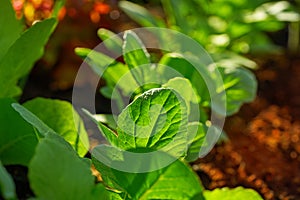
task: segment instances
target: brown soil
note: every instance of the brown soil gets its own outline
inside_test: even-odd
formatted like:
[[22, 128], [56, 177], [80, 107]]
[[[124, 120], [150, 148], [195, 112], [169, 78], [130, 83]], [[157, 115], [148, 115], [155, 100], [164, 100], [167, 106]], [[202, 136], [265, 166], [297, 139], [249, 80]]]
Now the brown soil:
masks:
[[239, 185], [252, 188], [260, 193], [264, 199], [271, 200], [275, 199], [286, 200], [292, 200], [300, 199], [300, 94], [298, 91], [300, 79], [300, 61], [296, 59], [290, 61], [285, 57], [281, 57], [276, 59], [267, 59], [256, 73], [259, 83], [259, 87], [258, 96], [254, 102], [244, 106], [238, 114], [227, 119], [225, 126], [230, 141], [217, 146], [204, 158], [195, 163], [193, 166], [203, 180], [204, 186], [209, 189], [213, 189], [219, 187], [235, 187]]

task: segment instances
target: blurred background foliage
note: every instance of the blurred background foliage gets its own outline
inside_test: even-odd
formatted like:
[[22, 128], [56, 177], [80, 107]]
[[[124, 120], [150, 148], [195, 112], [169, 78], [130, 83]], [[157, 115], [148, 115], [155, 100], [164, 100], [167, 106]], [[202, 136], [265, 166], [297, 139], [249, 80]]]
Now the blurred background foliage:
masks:
[[[80, 46], [92, 48], [102, 41], [94, 33], [100, 28], [105, 28], [115, 32], [119, 32], [140, 26], [152, 26], [167, 27], [185, 33], [196, 40], [212, 55], [216, 62], [224, 66], [242, 66], [256, 69], [256, 63], [246, 57], [259, 57], [266, 54], [279, 54], [287, 51], [296, 56], [299, 52], [299, 14], [300, 4], [299, 0], [287, 1], [276, 1], [258, 0], [254, 1], [240, 0], [191, 0], [187, 1], [167, 0], [136, 0], [132, 1], [104, 0], [66, 0], [65, 5], [58, 13], [60, 21], [57, 29], [48, 43], [46, 53], [33, 72], [33, 76], [36, 82], [43, 82], [52, 91], [62, 91], [71, 89], [78, 69], [82, 61], [74, 53], [74, 48]], [[30, 27], [36, 20], [40, 20], [50, 17], [54, 9], [55, 0], [12, 0], [17, 17], [23, 20]], [[29, 96], [41, 95], [39, 91], [31, 90]], [[137, 18], [137, 14], [145, 17]], [[131, 17], [133, 21], [127, 17]]]

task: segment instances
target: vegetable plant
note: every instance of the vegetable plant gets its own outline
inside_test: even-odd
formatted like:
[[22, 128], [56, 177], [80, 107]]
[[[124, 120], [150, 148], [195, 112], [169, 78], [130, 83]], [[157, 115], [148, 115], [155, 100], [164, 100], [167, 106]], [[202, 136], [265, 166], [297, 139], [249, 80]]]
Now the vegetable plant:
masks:
[[[218, 195], [224, 195], [224, 200], [228, 190], [230, 198], [242, 198], [248, 192], [255, 199], [262, 198], [250, 190], [238, 188], [232, 190], [224, 189], [213, 191], [204, 191], [199, 181], [186, 163], [197, 159], [201, 148], [207, 142], [205, 138], [209, 122], [208, 115], [198, 120], [193, 115], [193, 106], [199, 107], [205, 114], [204, 107], [209, 108], [209, 93], [201, 76], [196, 76], [190, 63], [180, 53], [165, 53], [157, 64], [152, 62], [152, 58], [140, 38], [132, 31], [125, 31], [123, 38], [105, 29], [100, 29], [97, 34], [103, 39], [106, 46], [111, 52], [123, 52], [124, 63], [115, 60], [109, 56], [97, 51], [84, 48], [76, 48], [76, 53], [85, 59], [95, 72], [106, 80], [106, 86], [99, 89], [103, 95], [116, 101], [121, 113], [117, 116], [94, 115], [86, 111], [87, 115], [97, 124], [100, 131], [111, 146], [105, 145], [99, 145], [92, 150], [92, 161], [101, 174], [105, 185], [113, 192], [114, 198], [119, 199], [216, 199]], [[229, 114], [236, 111], [242, 102], [254, 99], [256, 82], [252, 74], [244, 69], [235, 69], [229, 72], [220, 68], [220, 73], [229, 86], [224, 88], [229, 96], [227, 106]], [[152, 171], [151, 166], [169, 159], [179, 158], [171, 164]], [[164, 66], [168, 66], [182, 75], [178, 76], [169, 72]], [[131, 103], [124, 108], [123, 96], [129, 98]], [[150, 158], [144, 153], [161, 152], [156, 156]], [[132, 153], [141, 154], [138, 158], [130, 157]], [[230, 196], [239, 191], [241, 196]], [[232, 94], [240, 94], [237, 100]], [[112, 121], [112, 117], [116, 117], [117, 122]], [[148, 79], [156, 82], [144, 81]], [[178, 180], [181, 184], [177, 184], [175, 180]], [[151, 77], [154, 72], [156, 77]]]
[[[107, 47], [114, 51], [124, 51], [124, 57], [125, 63], [115, 62], [105, 70], [104, 65], [112, 59], [100, 53], [86, 49], [77, 49], [77, 53], [86, 58], [96, 72], [103, 70], [107, 86], [102, 89], [102, 93], [118, 101], [120, 111], [115, 124], [108, 123], [110, 127], [97, 120], [97, 116], [85, 111], [87, 115], [98, 125], [100, 131], [107, 140], [109, 145], [102, 144], [91, 150], [91, 158], [86, 156], [89, 149], [88, 135], [81, 118], [69, 102], [58, 100], [42, 98], [36, 98], [20, 104], [15, 100], [23, 92], [18, 81], [28, 74], [34, 63], [43, 54], [43, 48], [57, 23], [55, 18], [50, 18], [35, 24], [24, 32], [21, 23], [13, 17], [13, 12], [9, 1], [0, 1], [0, 11], [6, 14], [7, 18], [0, 18], [1, 31], [0, 72], [1, 83], [0, 106], [0, 192], [2, 199], [19, 199], [13, 179], [6, 169], [11, 165], [21, 165], [28, 168], [28, 179], [34, 195], [26, 198], [35, 199], [56, 199], [60, 200], [103, 199], [218, 199], [222, 198], [239, 199], [262, 199], [255, 191], [239, 187], [234, 189], [223, 188], [212, 191], [204, 190], [198, 177], [187, 163], [194, 160], [198, 157], [200, 147], [206, 145], [206, 129], [210, 128], [207, 123], [208, 115], [203, 119], [193, 115], [194, 105], [205, 112], [205, 108], [209, 108], [209, 98], [202, 98], [207, 91], [207, 87], [198, 88], [195, 79], [187, 69], [180, 78], [174, 75], [170, 77], [163, 65], [177, 70], [177, 60], [184, 66], [190, 66], [179, 54], [166, 53], [160, 60], [161, 66], [152, 67], [151, 58], [143, 44], [134, 32], [128, 31], [124, 36], [124, 43], [121, 38], [111, 43], [107, 43]], [[226, 102], [230, 111], [237, 109], [232, 103], [232, 99], [238, 102], [248, 101], [252, 94], [244, 91], [239, 79], [226, 75], [232, 73], [222, 69], [221, 74], [228, 86], [214, 93], [241, 94], [237, 99], [233, 98]], [[143, 84], [148, 77], [143, 75], [151, 69], [157, 70], [161, 82], [153, 84]], [[102, 180], [96, 179], [91, 170], [93, 165], [100, 173]], [[125, 107], [121, 97], [128, 95], [131, 102]], [[104, 37], [111, 33], [103, 29], [99, 34]], [[125, 80], [127, 84], [120, 81], [125, 72], [129, 72]], [[113, 87], [119, 87], [121, 92], [114, 95]], [[140, 155], [141, 159], [133, 160], [131, 154]], [[143, 155], [152, 155], [153, 151], [155, 155], [143, 160]], [[233, 69], [234, 73], [248, 74], [241, 71]], [[138, 49], [132, 52], [130, 46], [134, 46]], [[138, 68], [142, 64], [146, 64], [145, 68]], [[128, 84], [132, 82], [136, 85]]]

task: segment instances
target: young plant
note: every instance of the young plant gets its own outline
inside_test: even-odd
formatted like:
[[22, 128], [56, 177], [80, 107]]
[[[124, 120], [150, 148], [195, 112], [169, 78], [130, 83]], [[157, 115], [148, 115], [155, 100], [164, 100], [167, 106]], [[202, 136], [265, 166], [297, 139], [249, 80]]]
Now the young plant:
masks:
[[[190, 104], [198, 101], [192, 93], [193, 89], [187, 78], [175, 77], [158, 88], [146, 87], [136, 91], [132, 101], [118, 116], [118, 120], [114, 131], [95, 120], [93, 115], [86, 112], [98, 125], [101, 132], [106, 138], [110, 145], [100, 145], [94, 148], [91, 153], [92, 159], [81, 157], [87, 152], [88, 144], [86, 140], [87, 136], [82, 122], [70, 104], [62, 101], [39, 98], [27, 102], [22, 105], [16, 103], [11, 99], [1, 99], [0, 104], [2, 108], [0, 124], [5, 129], [0, 131], [2, 139], [1, 150], [5, 150], [0, 158], [4, 165], [15, 164], [21, 164], [27, 166], [29, 171], [28, 176], [31, 188], [35, 196], [30, 199], [62, 199], [66, 200], [99, 199], [217, 199], [221, 196], [229, 196], [233, 199], [242, 199], [251, 196], [253, 200], [262, 199], [255, 191], [241, 188], [209, 191], [204, 190], [198, 177], [184, 160], [194, 160], [198, 151], [197, 147], [203, 144], [204, 129], [200, 122], [194, 121], [188, 117], [191, 112]], [[0, 168], [1, 175], [0, 180], [1, 192], [4, 199], [15, 198], [14, 187], [10, 177], [3, 168]], [[143, 51], [138, 51], [137, 56], [128, 55], [127, 63], [131, 63], [133, 67], [141, 60], [135, 60], [135, 56], [142, 59], [147, 53]], [[91, 171], [92, 163], [100, 173], [103, 181], [97, 183]], [[131, 38], [130, 43], [135, 43], [138, 39], [134, 33], [129, 32], [125, 36]], [[129, 76], [135, 81], [139, 71]], [[183, 90], [179, 85], [186, 84], [189, 89]]]
[[[136, 142], [132, 141], [129, 136], [122, 133], [121, 127], [123, 127], [122, 115], [127, 115], [127, 112], [136, 108], [135, 104], [141, 105], [139, 101], [151, 102], [158, 98], [175, 95], [171, 89], [163, 89], [154, 89], [144, 93], [135, 100], [120, 114], [117, 134], [100, 123], [98, 126], [112, 146], [102, 145], [97, 146], [92, 152], [92, 160], [85, 158], [80, 158], [72, 146], [31, 112], [19, 104], [12, 104], [13, 108], [30, 124], [35, 128], [40, 137], [35, 153], [30, 162], [29, 166], [29, 177], [30, 185], [38, 199], [71, 199], [75, 200], [86, 199], [182, 199], [204, 199], [209, 200], [229, 198], [235, 200], [249, 198], [256, 200], [262, 199], [255, 191], [239, 187], [234, 189], [223, 188], [212, 191], [203, 190], [200, 182], [197, 176], [185, 162], [175, 159], [169, 154], [162, 152], [157, 156], [158, 160], [130, 160], [124, 149], [130, 149], [130, 152], [137, 152], [154, 151], [148, 147], [146, 147], [141, 140]], [[143, 161], [147, 161], [147, 164], [157, 164], [157, 161], [162, 161], [171, 159], [173, 163], [162, 168], [148, 172], [138, 173], [132, 173], [143, 169], [150, 169], [152, 166], [144, 165]], [[10, 181], [9, 174], [4, 176], [0, 176], [0, 182], [3, 189], [3, 195], [13, 191], [13, 185]], [[102, 179], [102, 183], [95, 183], [93, 175], [90, 170], [92, 162], [101, 174]], [[147, 118], [148, 110], [140, 111], [139, 119]], [[130, 168], [126, 171], [115, 169], [125, 164], [129, 164]], [[163, 143], [163, 140], [153, 141], [154, 146], [158, 146]], [[172, 138], [172, 131], [165, 132], [166, 137], [169, 133]], [[107, 165], [104, 160], [115, 162]], [[133, 142], [126, 143], [126, 136], [128, 140]]]
[[[95, 166], [101, 174], [104, 183], [109, 190], [114, 192], [113, 197], [117, 199], [217, 199], [219, 194], [228, 192], [236, 199], [243, 198], [249, 193], [255, 199], [261, 199], [258, 194], [252, 191], [239, 188], [233, 190], [225, 189], [205, 192], [196, 176], [185, 162], [197, 160], [201, 147], [206, 146], [206, 134], [208, 117], [199, 121], [199, 116], [194, 116], [194, 106], [203, 109], [205, 105], [209, 105], [209, 92], [201, 75], [197, 76], [191, 64], [180, 54], [168, 53], [162, 56], [158, 64], [152, 63], [151, 57], [143, 43], [133, 31], [126, 31], [124, 35], [123, 40], [108, 30], [100, 29], [98, 33], [101, 38], [107, 38], [104, 43], [109, 50], [116, 53], [122, 52], [125, 63], [119, 62], [100, 52], [83, 48], [77, 48], [76, 53], [85, 59], [96, 73], [103, 77], [106, 81], [106, 86], [100, 90], [103, 95], [117, 101], [121, 112], [116, 118], [117, 122], [113, 123], [104, 115], [93, 115], [85, 111], [98, 126], [99, 130], [111, 146], [101, 145], [94, 148], [92, 152], [92, 159]], [[224, 77], [226, 94], [231, 95], [226, 103], [229, 107], [227, 111], [236, 110], [236, 103], [246, 101], [253, 98], [254, 94], [244, 90], [243, 86], [256, 88], [256, 83], [252, 74], [246, 70], [235, 69], [231, 71], [221, 70], [220, 74]], [[125, 107], [122, 96], [131, 99], [131, 103]], [[238, 99], [232, 94], [241, 94]], [[173, 71], [168, 70], [165, 66], [169, 66]], [[213, 76], [213, 73], [205, 75]], [[216, 132], [220, 131], [215, 127]], [[169, 73], [175, 71], [179, 73]], [[218, 93], [223, 91], [214, 91]], [[110, 128], [103, 124], [107, 124]]]

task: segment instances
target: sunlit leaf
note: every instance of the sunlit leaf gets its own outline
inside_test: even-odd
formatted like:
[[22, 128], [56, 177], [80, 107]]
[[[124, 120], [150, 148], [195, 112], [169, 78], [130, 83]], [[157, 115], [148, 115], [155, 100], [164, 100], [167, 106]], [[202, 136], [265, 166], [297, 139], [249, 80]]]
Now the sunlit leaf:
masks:
[[73, 150], [72, 146], [65, 141], [59, 136], [55, 134], [48, 134], [45, 138], [41, 139], [36, 149], [36, 152], [29, 166], [29, 177], [30, 185], [36, 195], [42, 199], [56, 199], [75, 200], [90, 199], [94, 186], [94, 178], [91, 172], [89, 164], [77, 156], [77, 153]]
[[206, 200], [239, 200], [244, 199], [259, 200], [263, 200], [263, 199], [256, 191], [249, 189], [245, 189], [241, 187], [239, 187], [232, 189], [226, 188], [216, 189], [212, 191], [206, 190], [204, 192], [204, 196]]
[[0, 80], [1, 78], [0, 87], [1, 92], [0, 97], [13, 97], [17, 96], [21, 94], [21, 89], [17, 85], [18, 80], [29, 73], [32, 68], [34, 63], [43, 55], [44, 47], [54, 29], [56, 25], [56, 19], [51, 18], [40, 22], [36, 23], [22, 34], [10, 47], [0, 61]]
[[[202, 193], [202, 187], [199, 180], [190, 167], [189, 167], [184, 163], [178, 160], [175, 161], [170, 165], [164, 168], [154, 171], [146, 173], [131, 173], [119, 171], [103, 164], [97, 158], [98, 154], [106, 151], [111, 152], [104, 155], [117, 162], [121, 165], [126, 161], [126, 156], [119, 152], [112, 149], [112, 147], [98, 146], [93, 151], [93, 162], [96, 168], [102, 173], [104, 181], [112, 187], [127, 193], [127, 199], [138, 199], [142, 200], [151, 199], [178, 199], [187, 200], [191, 199], [204, 200]], [[137, 168], [142, 167], [143, 163], [138, 160], [136, 160], [135, 164]], [[161, 154], [161, 159], [168, 159], [168, 154]]]
[[65, 101], [49, 99], [41, 98], [36, 98], [25, 103], [24, 102], [24, 107], [33, 113], [57, 133], [62, 136], [65, 140], [69, 142], [78, 153], [80, 156], [84, 156], [87, 152], [89, 147], [88, 137], [84, 127], [84, 125], [77, 112], [75, 111], [70, 103]]

